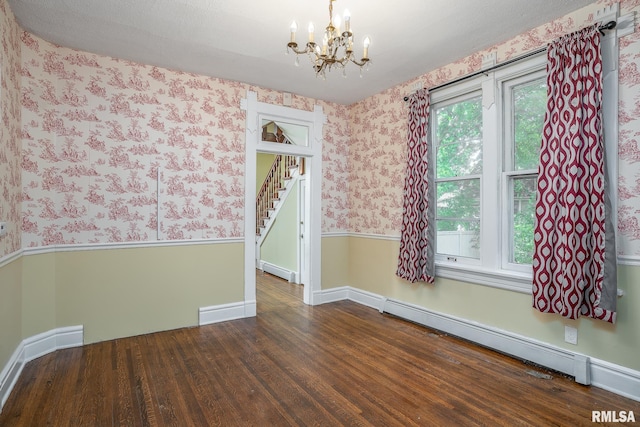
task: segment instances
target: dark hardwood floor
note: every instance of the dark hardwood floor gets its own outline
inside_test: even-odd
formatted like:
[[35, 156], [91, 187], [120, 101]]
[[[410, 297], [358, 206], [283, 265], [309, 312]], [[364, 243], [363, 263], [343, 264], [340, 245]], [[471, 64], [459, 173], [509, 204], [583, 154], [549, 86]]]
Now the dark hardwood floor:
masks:
[[32, 361], [26, 367], [0, 415], [0, 426], [263, 426], [316, 425], [397, 426], [534, 425], [591, 426], [591, 410], [632, 411], [640, 419], [640, 404], [594, 387], [581, 386], [568, 379], [444, 334], [391, 317], [349, 301], [310, 307], [302, 303], [302, 288], [258, 272], [258, 317], [109, 341], [56, 352]]

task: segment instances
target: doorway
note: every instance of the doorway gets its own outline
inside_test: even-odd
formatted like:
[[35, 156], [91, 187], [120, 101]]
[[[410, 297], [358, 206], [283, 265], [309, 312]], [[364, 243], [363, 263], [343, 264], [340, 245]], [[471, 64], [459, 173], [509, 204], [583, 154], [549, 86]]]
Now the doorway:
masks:
[[[321, 217], [322, 139], [322, 128], [326, 119], [320, 106], [315, 106], [313, 111], [300, 110], [288, 107], [258, 102], [256, 93], [248, 90], [246, 98], [242, 100], [241, 107], [246, 111], [245, 188], [244, 287], [244, 301], [245, 317], [252, 317], [256, 315], [256, 282], [255, 278], [256, 256], [255, 236], [256, 232], [256, 173], [258, 153], [273, 153], [304, 157], [305, 161], [306, 190], [303, 194], [303, 202], [302, 237], [301, 242], [303, 247], [300, 253], [304, 267], [301, 280], [304, 285], [303, 300], [305, 304], [314, 305], [314, 295], [321, 290]], [[269, 121], [277, 121], [284, 124], [294, 126], [296, 130], [291, 132], [304, 131], [304, 137], [300, 139], [300, 144], [282, 144], [276, 141], [262, 139], [262, 125]]]
[[298, 285], [303, 284], [303, 277], [307, 276], [305, 270], [304, 238], [305, 232], [305, 198], [307, 181], [304, 165], [307, 158], [280, 154], [257, 152], [256, 184], [257, 196], [255, 205], [256, 209], [256, 269]]

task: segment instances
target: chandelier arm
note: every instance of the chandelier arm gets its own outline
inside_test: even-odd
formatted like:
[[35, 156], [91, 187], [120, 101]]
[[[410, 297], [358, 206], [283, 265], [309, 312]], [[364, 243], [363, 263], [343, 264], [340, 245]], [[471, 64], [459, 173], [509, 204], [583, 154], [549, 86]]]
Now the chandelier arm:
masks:
[[361, 67], [368, 63], [371, 60], [368, 58], [363, 58], [359, 61], [353, 58], [350, 58], [350, 61], [357, 65]]
[[301, 50], [297, 48], [298, 44], [295, 42], [291, 42], [287, 44], [287, 47], [297, 54], [304, 54], [312, 52], [315, 50], [315, 45], [317, 45], [313, 42], [308, 42], [306, 45], [304, 50]]

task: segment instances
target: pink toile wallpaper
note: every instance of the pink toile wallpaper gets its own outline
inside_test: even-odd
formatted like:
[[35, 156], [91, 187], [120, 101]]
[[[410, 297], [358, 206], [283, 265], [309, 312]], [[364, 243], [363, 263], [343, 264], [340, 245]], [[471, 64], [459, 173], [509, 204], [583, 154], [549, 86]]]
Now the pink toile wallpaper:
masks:
[[[615, 2], [601, 0], [566, 17], [530, 31], [516, 38], [424, 75], [413, 81], [394, 87], [351, 106], [352, 135], [350, 142], [350, 197], [349, 224], [352, 232], [396, 236], [400, 235], [401, 225], [403, 184], [406, 152], [406, 117], [409, 112], [401, 99], [412, 91], [416, 82], [425, 87], [431, 87], [481, 69], [483, 55], [495, 51], [499, 62], [543, 46], [549, 41], [594, 22], [594, 13]], [[618, 252], [623, 256], [640, 257], [640, 69], [640, 30], [636, 21], [635, 33], [620, 39], [620, 52], [619, 81], [620, 87], [619, 126]], [[640, 0], [624, 0], [619, 3], [621, 16], [634, 11], [637, 22], [640, 15]]]
[[[257, 92], [260, 101], [280, 104], [282, 94], [239, 83], [148, 66], [59, 47], [25, 32], [22, 36], [22, 238], [24, 247], [58, 244], [223, 238], [242, 238], [244, 210], [244, 157], [245, 115], [239, 103], [249, 89]], [[325, 136], [324, 217], [323, 230], [347, 230], [346, 152], [348, 111], [346, 107], [319, 102], [328, 118]], [[315, 100], [294, 97], [294, 108], [312, 110]]]
[[[10, 224], [8, 237], [0, 239], [0, 257], [26, 247], [60, 244], [242, 237], [244, 209], [244, 113], [239, 106], [248, 89], [257, 92], [260, 101], [281, 105], [282, 93], [240, 83], [142, 65], [53, 45], [19, 29], [5, 0], [0, 0], [2, 54], [0, 99], [2, 111], [0, 154], [0, 218]], [[312, 111], [314, 103], [321, 105], [328, 120], [324, 130], [322, 232], [351, 232], [395, 236], [400, 235], [407, 113], [402, 97], [412, 91], [416, 82], [428, 87], [480, 69], [483, 54], [496, 51], [499, 62], [541, 46], [550, 40], [594, 21], [594, 13], [613, 2], [600, 0], [590, 6], [509, 41], [347, 107], [295, 96], [293, 107]], [[618, 221], [620, 254], [632, 257], [640, 257], [640, 110], [640, 30], [621, 39], [620, 60], [619, 198]], [[620, 1], [621, 14], [640, 11], [639, 0]]]
[[20, 93], [20, 30], [14, 18], [5, 1], [0, 1], [0, 40], [2, 44], [0, 51], [0, 113], [1, 117], [0, 128], [0, 220], [7, 223], [7, 235], [0, 238], [0, 258], [11, 253], [18, 251], [21, 247], [20, 219], [21, 215], [21, 150], [20, 128], [21, 120]]

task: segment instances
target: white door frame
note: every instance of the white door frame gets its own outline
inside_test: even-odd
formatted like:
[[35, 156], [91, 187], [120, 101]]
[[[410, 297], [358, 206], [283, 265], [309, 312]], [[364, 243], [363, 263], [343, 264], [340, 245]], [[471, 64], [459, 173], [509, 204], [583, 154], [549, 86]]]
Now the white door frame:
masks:
[[305, 239], [307, 215], [306, 214], [307, 211], [306, 206], [307, 182], [305, 176], [301, 176], [298, 181], [297, 192], [298, 199], [297, 208], [297, 225], [296, 229], [297, 261], [298, 272], [297, 283], [300, 284], [304, 284], [306, 279], [308, 280], [307, 268], [305, 256]]
[[[314, 305], [314, 296], [321, 291], [321, 266], [322, 156], [322, 129], [326, 119], [321, 107], [316, 105], [313, 111], [307, 111], [258, 102], [256, 92], [247, 91], [247, 98], [241, 100], [241, 107], [246, 113], [245, 158], [244, 281], [244, 317], [254, 317], [257, 311], [256, 294], [255, 267], [256, 252], [255, 237], [256, 211], [255, 207], [256, 191], [256, 160], [258, 152], [295, 155], [306, 157], [307, 190], [305, 194], [305, 212], [304, 228], [305, 232], [304, 251], [306, 269], [302, 278], [304, 285], [303, 300], [305, 304]], [[264, 116], [285, 121], [290, 121], [307, 126], [309, 130], [307, 146], [274, 143], [261, 140], [261, 120]]]

